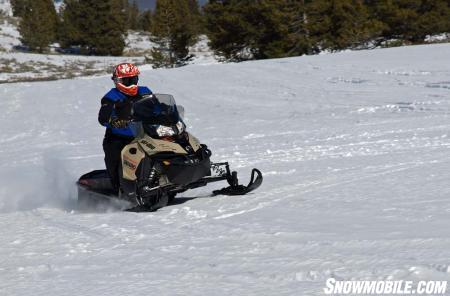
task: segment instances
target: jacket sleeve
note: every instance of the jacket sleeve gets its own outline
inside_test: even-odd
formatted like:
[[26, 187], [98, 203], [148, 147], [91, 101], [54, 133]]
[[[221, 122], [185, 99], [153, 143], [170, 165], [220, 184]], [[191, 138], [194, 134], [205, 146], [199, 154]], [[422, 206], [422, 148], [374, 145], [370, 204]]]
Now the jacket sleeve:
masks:
[[101, 107], [99, 111], [98, 118], [99, 123], [104, 126], [108, 127], [110, 118], [113, 112], [114, 107], [114, 103], [110, 100], [106, 98], [102, 98], [101, 103]]

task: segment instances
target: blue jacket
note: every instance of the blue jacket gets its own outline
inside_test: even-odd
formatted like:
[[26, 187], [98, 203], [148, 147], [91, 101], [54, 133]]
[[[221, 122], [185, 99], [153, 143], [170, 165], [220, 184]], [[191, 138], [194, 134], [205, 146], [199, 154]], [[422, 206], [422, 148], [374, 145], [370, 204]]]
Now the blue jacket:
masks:
[[99, 111], [98, 119], [99, 123], [107, 128], [106, 133], [115, 135], [123, 137], [134, 137], [133, 131], [130, 127], [122, 128], [113, 128], [109, 123], [111, 117], [121, 119], [128, 120], [132, 119], [131, 112], [133, 103], [141, 99], [146, 95], [151, 95], [152, 91], [148, 88], [141, 85], [138, 89], [138, 94], [135, 96], [129, 96], [124, 94], [115, 88], [113, 88], [106, 94], [104, 96], [101, 101], [102, 106]]

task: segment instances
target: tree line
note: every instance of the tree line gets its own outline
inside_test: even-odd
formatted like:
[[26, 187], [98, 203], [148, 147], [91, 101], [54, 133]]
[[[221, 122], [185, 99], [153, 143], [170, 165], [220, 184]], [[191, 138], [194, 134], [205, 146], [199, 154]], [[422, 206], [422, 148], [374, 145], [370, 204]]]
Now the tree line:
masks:
[[423, 43], [428, 35], [446, 32], [450, 32], [450, 0], [286, 0], [222, 0], [224, 1], [212, 0], [203, 8], [211, 47], [220, 55], [229, 60], [261, 59], [294, 56], [317, 53], [324, 50], [336, 51], [351, 48], [368, 48], [394, 42], [398, 44], [414, 44]]
[[250, 59], [262, 59], [294, 56], [317, 53], [324, 50], [336, 51], [351, 48], [364, 48], [392, 44], [416, 44], [423, 43], [428, 35], [450, 32], [450, 0], [210, 0], [201, 10], [196, 0], [157, 0], [154, 11], [139, 11], [136, 1], [118, 0], [65, 0], [62, 10], [57, 14], [52, 0], [11, 0], [14, 15], [21, 18], [19, 28], [22, 38], [22, 43], [32, 50], [43, 52], [51, 42], [59, 42], [62, 48], [78, 47], [81, 53], [99, 55], [121, 55], [125, 46], [124, 39], [128, 29], [151, 32], [152, 40], [158, 45], [151, 51], [151, 60], [157, 66], [164, 67], [183, 65], [190, 59], [188, 47], [195, 43], [199, 34], [206, 34], [210, 41], [210, 47], [225, 60], [238, 61]]

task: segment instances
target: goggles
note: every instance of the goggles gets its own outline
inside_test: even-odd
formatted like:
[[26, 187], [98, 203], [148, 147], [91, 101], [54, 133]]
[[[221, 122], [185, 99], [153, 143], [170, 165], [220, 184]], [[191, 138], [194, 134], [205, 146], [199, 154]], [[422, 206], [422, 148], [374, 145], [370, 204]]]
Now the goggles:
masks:
[[133, 85], [137, 85], [139, 80], [138, 76], [134, 76], [130, 77], [126, 77], [120, 78], [117, 80], [124, 85], [128, 87]]

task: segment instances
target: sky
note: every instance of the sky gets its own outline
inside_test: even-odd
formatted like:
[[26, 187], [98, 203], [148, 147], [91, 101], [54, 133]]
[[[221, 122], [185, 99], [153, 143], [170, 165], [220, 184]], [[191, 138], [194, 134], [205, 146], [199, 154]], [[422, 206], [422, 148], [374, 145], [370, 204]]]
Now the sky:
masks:
[[[145, 9], [149, 9], [149, 8], [153, 9], [155, 5], [156, 1], [157, 0], [138, 0], [138, 4], [140, 8]], [[199, 0], [198, 2], [202, 5], [208, 2], [206, 1], [208, 0]]]

